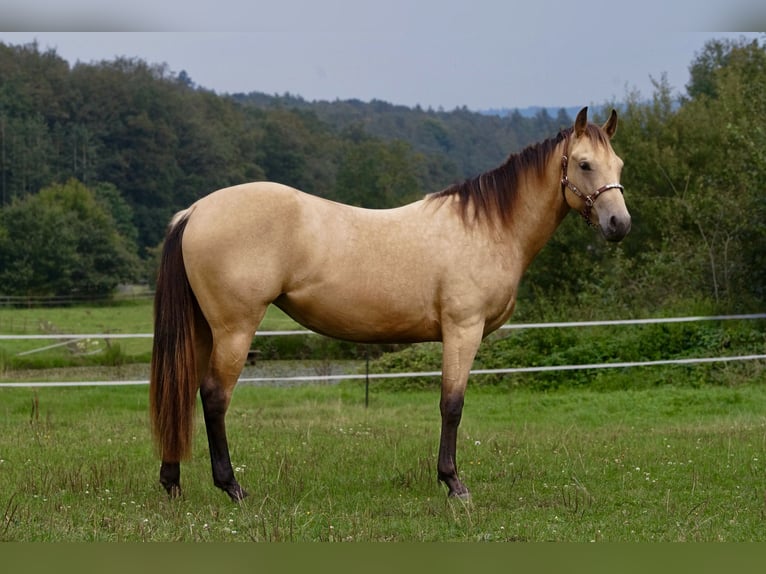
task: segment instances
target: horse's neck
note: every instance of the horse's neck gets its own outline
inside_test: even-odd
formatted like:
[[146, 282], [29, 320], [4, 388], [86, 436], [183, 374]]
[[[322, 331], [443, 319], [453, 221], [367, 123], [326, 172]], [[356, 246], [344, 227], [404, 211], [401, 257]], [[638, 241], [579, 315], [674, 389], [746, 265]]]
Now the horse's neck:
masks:
[[518, 246], [525, 269], [551, 237], [563, 220], [569, 210], [561, 192], [561, 151], [557, 148], [548, 161], [543, 178], [533, 174], [527, 174], [519, 190], [518, 200], [512, 220], [507, 227], [508, 239], [509, 244]]

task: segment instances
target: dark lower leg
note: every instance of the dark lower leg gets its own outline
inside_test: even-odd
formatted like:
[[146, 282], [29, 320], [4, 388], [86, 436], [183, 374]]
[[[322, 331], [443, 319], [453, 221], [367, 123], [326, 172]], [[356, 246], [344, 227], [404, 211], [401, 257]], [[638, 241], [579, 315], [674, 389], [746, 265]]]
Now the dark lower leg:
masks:
[[456, 397], [441, 400], [441, 407], [442, 425], [437, 469], [439, 480], [445, 483], [449, 490], [448, 496], [467, 497], [470, 493], [458, 477], [456, 462], [456, 451], [457, 433], [462, 415], [463, 397]]
[[200, 389], [208, 441], [214, 485], [228, 494], [232, 500], [239, 501], [247, 496], [247, 492], [243, 490], [236, 480], [230, 459], [228, 444], [225, 427], [225, 415], [228, 405], [228, 401], [224, 394], [217, 386], [206, 382]]

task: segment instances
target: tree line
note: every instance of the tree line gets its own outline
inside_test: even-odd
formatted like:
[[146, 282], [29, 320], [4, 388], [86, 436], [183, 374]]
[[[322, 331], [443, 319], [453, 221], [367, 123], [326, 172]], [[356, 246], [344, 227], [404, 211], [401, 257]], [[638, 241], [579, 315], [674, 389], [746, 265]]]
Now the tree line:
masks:
[[[41, 51], [37, 44], [13, 46], [0, 43], [0, 295], [109, 294], [119, 282], [152, 280], [156, 253], [170, 215], [211, 191], [229, 185], [263, 179], [279, 181], [330, 199], [373, 208], [397, 206], [499, 165], [507, 155], [572, 124], [564, 109], [554, 116], [542, 111], [536, 117], [483, 115], [461, 108], [450, 111], [403, 107], [379, 101], [308, 102], [295, 95], [238, 94], [220, 95], [194, 84], [185, 71], [175, 75], [165, 66], [128, 58], [71, 66], [52, 50]], [[760, 41], [712, 41], [704, 45], [690, 65], [691, 80], [679, 96], [664, 79], [657, 80], [650, 100], [629, 92], [621, 102], [603, 102], [622, 111], [614, 146], [627, 163], [622, 178], [634, 223], [632, 232], [620, 246], [606, 245], [572, 216], [535, 261], [522, 285], [527, 300], [543, 305], [620, 306], [628, 310], [695, 301], [729, 309], [756, 308], [764, 300], [764, 209], [762, 179], [766, 166], [766, 50]]]

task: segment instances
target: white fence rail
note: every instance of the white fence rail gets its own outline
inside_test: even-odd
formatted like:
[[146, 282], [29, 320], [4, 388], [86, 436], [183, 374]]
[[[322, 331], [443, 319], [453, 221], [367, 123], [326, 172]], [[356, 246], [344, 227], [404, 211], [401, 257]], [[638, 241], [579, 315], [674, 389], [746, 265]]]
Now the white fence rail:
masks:
[[[520, 367], [501, 369], [478, 369], [470, 371], [471, 375], [508, 374], [576, 370], [645, 367], [668, 365], [690, 365], [740, 361], [757, 361], [766, 360], [766, 354], [749, 354], [745, 355], [729, 356], [587, 364]], [[766, 319], [766, 313], [750, 314], [682, 317], [541, 323], [511, 323], [504, 325], [499, 329], [527, 329], [636, 325], [714, 321]], [[330, 382], [344, 380], [366, 380], [419, 377], [436, 377], [441, 375], [441, 371], [429, 371], [425, 372], [351, 374], [278, 377], [244, 377], [239, 380], [244, 383], [275, 383]], [[58, 343], [22, 353], [27, 354], [52, 348], [79, 340], [100, 339], [152, 338], [152, 334], [139, 333], [133, 334], [102, 333], [96, 334], [0, 335], [0, 340], [58, 340]], [[0, 387], [64, 387], [93, 386], [124, 386], [147, 385], [148, 380], [129, 380], [125, 381], [71, 381], [49, 382], [0, 382]], [[289, 330], [285, 331], [258, 331], [255, 336], [279, 336], [315, 334], [312, 330]]]
[[[523, 367], [500, 369], [479, 369], [470, 371], [470, 375], [506, 374], [595, 369], [642, 367], [666, 365], [687, 365], [722, 362], [766, 360], [766, 354], [749, 355], [661, 360], [638, 362], [631, 362]], [[437, 377], [442, 375], [440, 371], [423, 372], [383, 373], [297, 376], [285, 377], [246, 377], [239, 379], [240, 383], [277, 383], [330, 382], [346, 380], [369, 380], [416, 377]], [[0, 387], [71, 387], [94, 386], [131, 386], [148, 385], [148, 380], [127, 380], [123, 381], [72, 381], [50, 382], [1, 382]]]

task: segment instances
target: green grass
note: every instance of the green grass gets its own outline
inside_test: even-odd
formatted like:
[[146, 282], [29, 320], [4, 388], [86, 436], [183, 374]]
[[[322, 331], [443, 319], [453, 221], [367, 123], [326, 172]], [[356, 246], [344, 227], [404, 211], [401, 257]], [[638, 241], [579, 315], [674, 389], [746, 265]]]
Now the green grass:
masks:
[[458, 444], [459, 471], [474, 495], [470, 504], [448, 499], [434, 477], [439, 426], [438, 395], [435, 391], [389, 392], [372, 387], [370, 408], [364, 409], [362, 385], [310, 386], [288, 389], [238, 386], [227, 420], [233, 461], [238, 477], [251, 496], [238, 506], [212, 485], [203, 428], [198, 424], [194, 458], [182, 467], [183, 498], [169, 501], [157, 483], [158, 464], [147, 431], [147, 388], [0, 389], [0, 541], [765, 541], [766, 386], [754, 383], [733, 388], [719, 386], [600, 392], [582, 389], [535, 392], [524, 389], [469, 389]]

